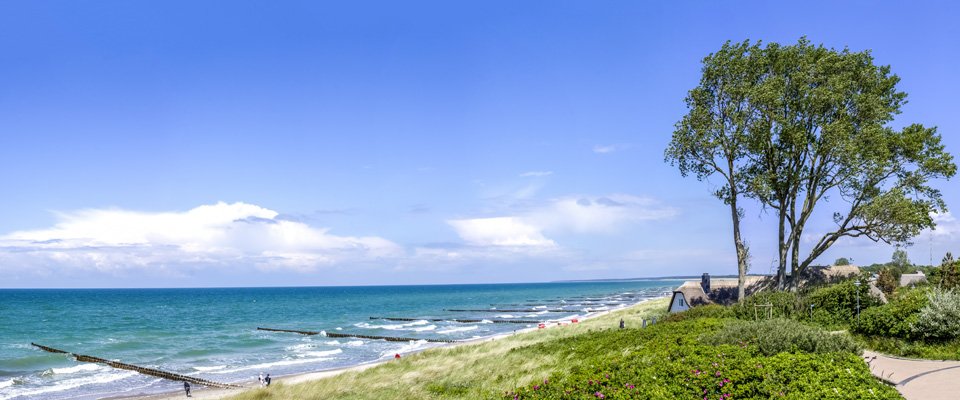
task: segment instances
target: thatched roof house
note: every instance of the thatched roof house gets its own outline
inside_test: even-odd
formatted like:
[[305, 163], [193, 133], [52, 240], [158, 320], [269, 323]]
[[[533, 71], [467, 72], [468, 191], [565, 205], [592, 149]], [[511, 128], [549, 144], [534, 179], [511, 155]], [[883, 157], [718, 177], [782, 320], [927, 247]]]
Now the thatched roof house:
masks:
[[[705, 304], [732, 304], [738, 300], [738, 278], [727, 278], [711, 279], [708, 273], [704, 273], [700, 281], [687, 281], [673, 291], [668, 312], [677, 312]], [[771, 277], [752, 275], [746, 277], [745, 290], [748, 295], [767, 286], [772, 283]]]
[[[738, 278], [727, 278], [711, 279], [709, 274], [704, 273], [699, 281], [692, 280], [686, 281], [673, 292], [668, 311], [677, 312], [705, 304], [719, 304], [726, 305], [734, 303], [738, 300]], [[803, 275], [800, 283], [801, 287], [805, 286], [837, 282], [858, 275], [860, 271], [859, 267], [850, 265], [842, 266], [816, 267], [809, 267]], [[745, 282], [745, 291], [747, 295], [773, 287], [775, 283], [775, 277], [763, 275], [748, 275]]]

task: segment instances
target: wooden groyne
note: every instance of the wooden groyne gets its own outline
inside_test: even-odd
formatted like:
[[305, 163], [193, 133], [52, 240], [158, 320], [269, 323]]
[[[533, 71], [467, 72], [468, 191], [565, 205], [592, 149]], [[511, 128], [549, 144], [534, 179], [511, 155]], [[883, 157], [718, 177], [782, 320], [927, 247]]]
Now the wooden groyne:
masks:
[[486, 322], [499, 323], [532, 324], [537, 324], [543, 322], [539, 320], [514, 320], [492, 319], [494, 320], [486, 319], [453, 319], [431, 318], [412, 318], [390, 317], [377, 317], [371, 316], [370, 319], [375, 320], [402, 321], [416, 321], [423, 320], [433, 322], [447, 322], [470, 323], [482, 323]]
[[443, 311], [456, 312], [545, 312], [555, 312], [574, 313], [579, 311], [577, 310], [550, 309], [549, 309], [446, 309]]
[[304, 335], [316, 335], [321, 334], [321, 332], [315, 331], [292, 330], [286, 329], [281, 329], [267, 328], [257, 327], [256, 330], [266, 331], [277, 332], [296, 333]]
[[345, 333], [340, 333], [326, 332], [326, 337], [341, 338], [357, 338], [392, 341], [396, 342], [423, 341], [438, 343], [452, 343], [457, 342], [457, 340], [445, 339], [433, 339], [417, 338], [395, 337], [368, 335]]
[[257, 330], [277, 332], [282, 332], [295, 333], [307, 335], [312, 335], [321, 334], [327, 337], [336, 338], [356, 338], [376, 340], [381, 340], [397, 342], [422, 341], [441, 343], [454, 343], [458, 340], [442, 339], [416, 338], [400, 337], [385, 336], [367, 335], [347, 333], [322, 332], [306, 331], [282, 329], [262, 328], [258, 327]]
[[170, 380], [186, 382], [193, 384], [223, 389], [238, 388], [242, 388], [242, 386], [222, 383], [175, 373], [123, 363], [109, 360], [98, 357], [73, 353], [34, 343], [30, 344], [48, 352], [54, 353], [69, 354], [80, 362], [96, 363], [105, 364], [114, 368], [134, 371], [143, 374]]

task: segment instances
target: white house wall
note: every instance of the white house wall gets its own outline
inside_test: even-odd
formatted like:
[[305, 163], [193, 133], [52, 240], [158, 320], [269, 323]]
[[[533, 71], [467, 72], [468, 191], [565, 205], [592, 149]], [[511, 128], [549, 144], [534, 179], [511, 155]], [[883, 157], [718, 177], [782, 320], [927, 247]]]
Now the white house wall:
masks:
[[670, 312], [680, 312], [689, 309], [689, 304], [684, 297], [683, 292], [676, 292], [672, 298], [672, 302], [669, 309]]

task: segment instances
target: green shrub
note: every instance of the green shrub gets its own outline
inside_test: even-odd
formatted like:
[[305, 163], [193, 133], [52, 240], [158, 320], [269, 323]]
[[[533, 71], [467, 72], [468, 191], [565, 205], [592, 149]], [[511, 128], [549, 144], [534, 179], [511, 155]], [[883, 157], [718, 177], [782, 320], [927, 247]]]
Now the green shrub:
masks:
[[806, 297], [804, 301], [805, 306], [813, 305], [813, 312], [812, 321], [823, 326], [832, 327], [845, 326], [854, 322], [857, 311], [857, 293], [859, 293], [861, 315], [864, 310], [881, 304], [879, 299], [870, 295], [868, 285], [864, 284], [856, 286], [853, 281], [848, 281], [815, 290]]
[[867, 309], [862, 312], [859, 321], [851, 324], [851, 331], [862, 335], [895, 337], [907, 339], [915, 337], [914, 333], [913, 324], [917, 322], [920, 312], [928, 303], [928, 289], [901, 288], [890, 302], [884, 305]]
[[766, 318], [767, 308], [758, 306], [770, 304], [772, 306], [771, 313], [774, 318], [794, 318], [798, 316], [801, 311], [802, 304], [797, 294], [793, 292], [783, 291], [764, 291], [752, 295], [748, 297], [742, 302], [732, 306], [733, 311], [737, 318], [753, 320], [759, 318]]
[[704, 343], [717, 345], [722, 344], [756, 346], [760, 353], [767, 355], [772, 355], [783, 352], [827, 353], [832, 352], [847, 352], [860, 354], [862, 349], [847, 335], [829, 333], [819, 328], [807, 326], [793, 320], [781, 319], [762, 321], [738, 321], [729, 323], [718, 333], [707, 335], [701, 339]]
[[730, 308], [715, 304], [708, 304], [710, 305], [699, 306], [691, 308], [682, 312], [670, 314], [666, 317], [664, 321], [671, 321], [676, 322], [690, 319], [707, 318], [728, 318], [733, 316], [733, 312]]
[[946, 290], [934, 289], [928, 295], [928, 304], [920, 310], [917, 320], [913, 324], [913, 332], [915, 336], [928, 340], [942, 341], [951, 339], [960, 336], [960, 290]]

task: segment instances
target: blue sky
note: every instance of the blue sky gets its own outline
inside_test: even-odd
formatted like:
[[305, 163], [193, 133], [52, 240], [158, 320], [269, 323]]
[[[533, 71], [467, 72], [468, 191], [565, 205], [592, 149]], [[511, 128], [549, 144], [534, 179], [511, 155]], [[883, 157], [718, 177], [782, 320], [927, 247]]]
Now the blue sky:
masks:
[[[949, 151], [960, 155], [960, 119], [956, 112], [960, 8], [949, 2], [807, 2], [794, 4], [767, 2], [368, 2], [20, 1], [0, 4], [0, 276], [0, 287], [114, 287], [387, 284], [532, 281], [735, 272], [728, 212], [710, 193], [712, 185], [681, 176], [662, 159], [675, 122], [684, 114], [683, 96], [697, 83], [701, 59], [727, 41], [748, 39], [792, 43], [802, 35], [830, 47], [872, 50], [878, 64], [890, 64], [910, 98], [894, 126], [916, 122], [938, 126]], [[923, 234], [908, 251], [914, 262], [938, 261], [946, 250], [960, 252], [960, 225], [954, 213], [940, 216], [941, 230]], [[775, 228], [759, 209], [748, 205], [744, 231], [754, 253], [752, 271], [766, 273], [774, 261]], [[822, 260], [846, 256], [861, 264], [888, 261], [893, 248], [863, 240], [838, 243]], [[956, 181], [936, 183], [951, 207], [960, 205], [960, 185]], [[827, 229], [828, 217], [814, 229]]]

